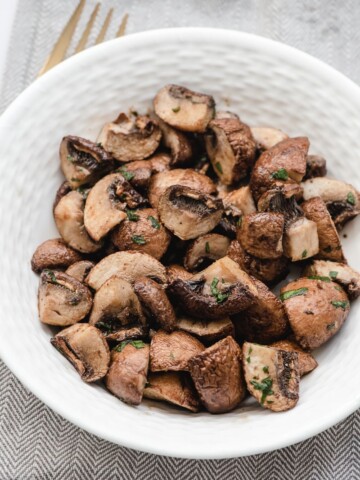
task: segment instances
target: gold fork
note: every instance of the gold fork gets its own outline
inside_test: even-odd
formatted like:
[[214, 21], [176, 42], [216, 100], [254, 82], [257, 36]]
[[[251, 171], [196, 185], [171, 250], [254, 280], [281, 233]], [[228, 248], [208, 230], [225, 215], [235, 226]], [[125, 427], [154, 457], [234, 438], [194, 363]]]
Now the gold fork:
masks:
[[[77, 25], [80, 19], [86, 0], [80, 0], [80, 2], [63, 30], [54, 47], [38, 74], [40, 76], [53, 67], [63, 61], [74, 34]], [[78, 53], [86, 48], [87, 42], [93, 26], [100, 7], [100, 3], [97, 3], [94, 8], [87, 23], [79, 41], [75, 49], [75, 53]], [[108, 12], [100, 31], [95, 41], [95, 45], [103, 42], [112, 18], [113, 12], [112, 7]], [[125, 14], [122, 19], [116, 34], [116, 37], [120, 37], [125, 34], [128, 18], [128, 14]]]

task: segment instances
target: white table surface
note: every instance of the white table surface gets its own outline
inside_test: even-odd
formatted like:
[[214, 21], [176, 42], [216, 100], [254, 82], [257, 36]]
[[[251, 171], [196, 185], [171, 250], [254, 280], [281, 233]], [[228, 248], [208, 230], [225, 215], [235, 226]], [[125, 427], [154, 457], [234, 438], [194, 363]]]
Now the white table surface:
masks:
[[6, 55], [9, 44], [12, 26], [15, 15], [16, 10], [17, 0], [0, 0], [0, 91], [1, 91], [3, 76], [5, 72]]

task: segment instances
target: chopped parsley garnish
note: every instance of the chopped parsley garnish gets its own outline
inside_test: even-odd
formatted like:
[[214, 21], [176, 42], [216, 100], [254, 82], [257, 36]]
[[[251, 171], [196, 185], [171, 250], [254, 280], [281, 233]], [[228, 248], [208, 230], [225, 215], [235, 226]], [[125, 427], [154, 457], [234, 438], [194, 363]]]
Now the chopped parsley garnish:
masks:
[[267, 396], [275, 394], [272, 390], [273, 380], [269, 377], [267, 377], [258, 382], [252, 379], [250, 383], [253, 385], [256, 390], [258, 390], [262, 391], [261, 402], [261, 404], [263, 404]]
[[268, 374], [269, 373], [269, 369], [268, 366], [264, 366], [262, 370], [263, 370], [264, 373]]
[[284, 292], [280, 295], [280, 299], [283, 301], [291, 298], [297, 296], [304, 295], [308, 290], [307, 286], [302, 288], [296, 289], [295, 290], [291, 290]]
[[250, 347], [248, 351], [248, 356], [246, 358], [247, 363], [251, 363], [251, 359], [250, 356], [252, 352], [252, 347]]
[[237, 221], [237, 226], [240, 227], [241, 227], [242, 223], [242, 217], [241, 215]]
[[229, 293], [223, 293], [218, 290], [217, 286], [219, 282], [219, 279], [215, 277], [214, 277], [210, 286], [212, 296], [216, 298], [217, 303], [221, 303], [227, 299], [229, 297]]
[[125, 211], [127, 215], [129, 221], [137, 222], [139, 219], [140, 218], [138, 214], [136, 214], [134, 210], [132, 210], [126, 209]]
[[73, 176], [70, 180], [73, 182], [77, 182], [77, 183], [81, 181], [81, 180], [74, 177]]
[[306, 258], [308, 253], [306, 249], [302, 252], [301, 258], [302, 256], [303, 259]]
[[181, 107], [179, 106], [172, 108], [172, 110], [174, 113], [178, 113], [180, 111]]
[[95, 144], [97, 145], [96, 146], [100, 148], [104, 147], [103, 146], [101, 142], [99, 142]]
[[327, 331], [328, 330], [333, 330], [331, 329], [335, 328], [335, 322], [333, 323], [331, 323], [326, 326]]
[[139, 340], [127, 340], [122, 342], [113, 349], [115, 351], [120, 352], [124, 349], [126, 345], [130, 344], [131, 345], [137, 349], [140, 349], [145, 347], [145, 343], [143, 341]]
[[274, 172], [271, 174], [272, 178], [280, 180], [288, 180], [289, 176], [287, 170], [284, 168], [280, 168], [278, 171]]
[[349, 303], [350, 302], [344, 301], [331, 301], [330, 303], [336, 308], [342, 308], [344, 310], [348, 307]]
[[314, 275], [306, 277], [309, 279], [317, 280], [321, 281], [330, 282], [331, 280], [330, 278], [326, 276], [321, 276]]
[[146, 241], [142, 235], [133, 235], [131, 238], [133, 242], [139, 245], [145, 245], [146, 243]]
[[154, 228], [159, 230], [160, 228], [160, 224], [156, 218], [152, 216], [148, 216], [148, 220], [150, 220], [150, 222], [153, 228]]
[[209, 242], [206, 242], [205, 247], [205, 252], [208, 254], [210, 254], [210, 247]]
[[75, 190], [82, 195], [83, 199], [86, 199], [90, 191], [90, 189], [88, 188], [83, 187], [79, 187]]
[[223, 170], [220, 162], [217, 162], [215, 165], [216, 169], [220, 172], [219, 173], [223, 174]]
[[111, 332], [115, 330], [116, 329], [112, 324], [102, 321], [96, 323], [96, 327], [106, 331]]
[[347, 200], [346, 198], [347, 203], [352, 204], [350, 205], [355, 205], [356, 202], [354, 194], [351, 192], [349, 192], [347, 196]]
[[339, 286], [334, 286], [334, 289], [339, 291], [342, 292], [343, 291], [341, 287]]
[[73, 156], [69, 155], [67, 155], [67, 160], [71, 163], [73, 163], [75, 159], [74, 158]]
[[335, 279], [337, 278], [338, 272], [336, 271], [330, 271], [329, 274], [330, 278]]
[[133, 179], [135, 175], [131, 172], [128, 172], [126, 169], [126, 167], [121, 167], [119, 170], [119, 171], [127, 181], [129, 181]]
[[56, 284], [58, 283], [55, 275], [53, 271], [46, 269], [44, 271], [48, 276], [50, 279], [50, 283]]

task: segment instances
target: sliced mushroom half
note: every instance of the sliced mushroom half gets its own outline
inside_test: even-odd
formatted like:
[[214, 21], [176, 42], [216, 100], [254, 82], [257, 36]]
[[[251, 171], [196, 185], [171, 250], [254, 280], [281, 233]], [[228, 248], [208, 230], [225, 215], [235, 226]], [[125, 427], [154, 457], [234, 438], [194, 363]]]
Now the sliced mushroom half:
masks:
[[212, 96], [207, 95], [195, 92], [184, 87], [176, 85], [165, 85], [157, 94], [154, 99], [154, 109], [156, 114], [165, 122], [173, 127], [186, 131], [203, 133], [215, 113], [215, 102]]
[[41, 322], [51, 325], [60, 326], [66, 326], [75, 324], [84, 318], [90, 311], [92, 304], [92, 296], [89, 289], [76, 279], [62, 272], [50, 270], [43, 270], [40, 279], [40, 284], [38, 294], [38, 301], [39, 315]]
[[230, 244], [230, 240], [225, 236], [218, 234], [207, 234], [197, 238], [187, 248], [184, 260], [184, 265], [186, 269], [191, 271], [196, 269], [203, 264], [204, 261], [214, 261], [226, 256]]
[[193, 239], [209, 232], [220, 222], [223, 211], [223, 205], [221, 201], [192, 188], [177, 185], [169, 187], [161, 197], [159, 202], [158, 209], [161, 221], [166, 227], [178, 237], [183, 240]]
[[98, 141], [106, 151], [110, 153], [114, 158], [122, 162], [126, 162], [148, 158], [159, 146], [161, 139], [161, 130], [155, 121], [146, 116], [139, 116], [135, 118], [130, 118], [125, 113], [121, 113], [115, 121], [105, 124], [98, 137]]
[[203, 344], [210, 344], [220, 340], [228, 336], [234, 336], [234, 326], [229, 317], [226, 317], [210, 321], [195, 319], [181, 314], [176, 321], [176, 328], [180, 330], [188, 333], [198, 338]]
[[40, 273], [44, 269], [58, 269], [65, 268], [74, 263], [82, 259], [81, 255], [77, 251], [66, 245], [62, 239], [52, 239], [46, 241], [39, 245], [32, 256], [31, 263], [32, 270], [36, 273]]
[[85, 324], [77, 324], [63, 330], [56, 335], [51, 340], [52, 345], [64, 355], [72, 364], [78, 372], [84, 382], [94, 382], [104, 377], [107, 373], [110, 361], [110, 352], [106, 340], [100, 331], [91, 325]]
[[289, 138], [287, 134], [281, 130], [276, 128], [270, 127], [263, 127], [251, 127], [251, 132], [255, 140], [257, 149], [261, 152], [268, 150], [273, 147], [280, 142]]
[[186, 134], [172, 127], [166, 123], [157, 116], [157, 121], [162, 132], [162, 142], [164, 146], [171, 150], [171, 165], [182, 165], [188, 163], [191, 159], [194, 153], [192, 144], [190, 140], [186, 135]]
[[87, 260], [83, 260], [74, 263], [68, 267], [65, 273], [75, 278], [80, 282], [84, 282], [90, 271], [94, 266], [95, 264], [94, 262]]
[[67, 136], [62, 139], [60, 146], [60, 160], [63, 173], [72, 188], [75, 189], [85, 184], [90, 185], [97, 181], [97, 180], [111, 171], [114, 167], [114, 162], [112, 158], [101, 146], [83, 138], [74, 136]]
[[286, 339], [284, 340], [280, 340], [271, 344], [270, 346], [277, 349], [293, 352], [298, 352], [299, 370], [300, 376], [302, 376], [312, 371], [317, 368], [318, 364], [316, 360], [311, 353], [307, 352], [300, 347], [297, 343], [291, 340]]
[[230, 411], [237, 407], [246, 395], [246, 390], [241, 365], [241, 349], [231, 336], [229, 336], [213, 345], [197, 355], [192, 357], [188, 362], [189, 370], [197, 391], [203, 404], [208, 411], [212, 413], [222, 413]]
[[299, 387], [300, 377], [298, 353], [282, 350], [253, 343], [245, 342], [242, 348], [243, 365], [246, 384], [249, 392], [263, 407], [276, 412], [285, 411], [295, 407], [299, 398]]

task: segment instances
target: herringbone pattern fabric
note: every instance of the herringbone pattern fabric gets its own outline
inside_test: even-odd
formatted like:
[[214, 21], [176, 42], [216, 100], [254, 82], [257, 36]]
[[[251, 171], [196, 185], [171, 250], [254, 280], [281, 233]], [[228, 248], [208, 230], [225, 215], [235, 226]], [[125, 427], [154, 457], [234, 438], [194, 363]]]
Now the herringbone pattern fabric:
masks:
[[[333, 428], [303, 443], [272, 453], [233, 460], [195, 461], [161, 457], [125, 449], [99, 439], [80, 430], [51, 411], [23, 387], [0, 361], [0, 480], [96, 479], [157, 480], [210, 480], [214, 479], [237, 480], [311, 480], [360, 480], [360, 411]], [[118, 17], [126, 10], [130, 14], [129, 33], [148, 29], [181, 26], [215, 26], [257, 33], [292, 45], [308, 52], [333, 65], [354, 80], [360, 83], [360, 3], [356, 0], [300, 0], [292, 2], [285, 0], [182, 0], [181, 5], [170, 0], [133, 0], [127, 3], [114, 0], [103, 0], [103, 5], [116, 7]], [[0, 100], [0, 111], [31, 82], [49, 50], [49, 46], [57, 37], [73, 8], [75, 0], [20, 0], [11, 43], [9, 59], [3, 91]], [[88, 12], [96, 0], [89, 0]], [[116, 24], [108, 37], [113, 36]]]

